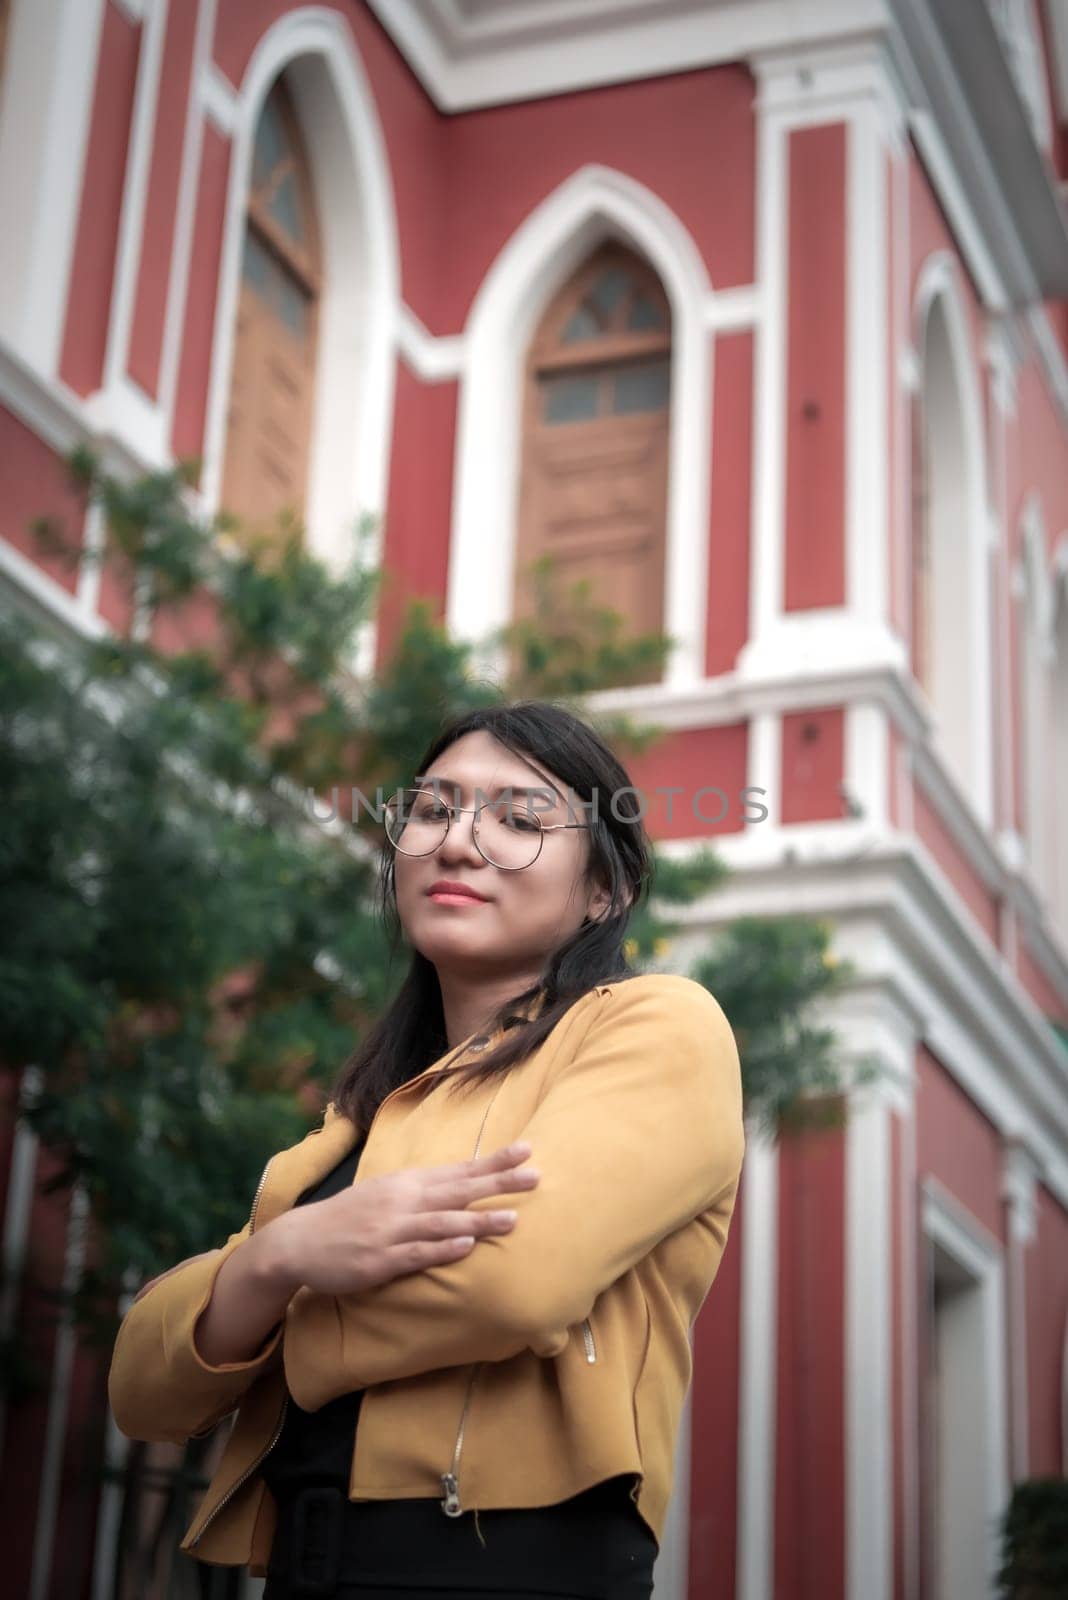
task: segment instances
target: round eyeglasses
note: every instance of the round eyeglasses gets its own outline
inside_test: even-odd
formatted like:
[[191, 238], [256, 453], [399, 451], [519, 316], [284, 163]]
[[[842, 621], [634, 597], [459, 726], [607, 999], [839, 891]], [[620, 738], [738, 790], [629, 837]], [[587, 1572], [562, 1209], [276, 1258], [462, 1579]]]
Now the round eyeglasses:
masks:
[[587, 822], [543, 824], [531, 796], [486, 799], [472, 809], [449, 805], [432, 791], [411, 788], [399, 790], [384, 807], [385, 830], [390, 843], [401, 853], [415, 857], [428, 855], [442, 846], [456, 813], [473, 812], [473, 837], [478, 851], [488, 863], [506, 871], [519, 871], [531, 866], [540, 854], [546, 832], [589, 827]]

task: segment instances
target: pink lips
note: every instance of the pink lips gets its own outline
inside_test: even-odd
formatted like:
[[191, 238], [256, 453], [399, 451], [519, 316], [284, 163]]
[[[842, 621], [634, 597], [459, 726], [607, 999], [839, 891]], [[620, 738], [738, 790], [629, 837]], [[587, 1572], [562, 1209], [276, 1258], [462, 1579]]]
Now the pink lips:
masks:
[[452, 905], [472, 905], [485, 903], [484, 898], [464, 885], [450, 880], [438, 880], [428, 891], [429, 897], [437, 903]]

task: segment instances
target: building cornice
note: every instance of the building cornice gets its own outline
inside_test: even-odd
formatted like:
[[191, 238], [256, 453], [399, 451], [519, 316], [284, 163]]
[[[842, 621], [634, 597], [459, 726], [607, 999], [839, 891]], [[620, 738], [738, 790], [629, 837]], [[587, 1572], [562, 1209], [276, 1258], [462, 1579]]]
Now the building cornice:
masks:
[[417, 5], [389, 0], [368, 0], [370, 7], [407, 60], [440, 111], [454, 112], [745, 60], [752, 54], [788, 43], [829, 43], [869, 31], [885, 13], [885, 0], [812, 0], [802, 8], [792, 0], [507, 0], [421, 0]]
[[802, 8], [787, 0], [509, 0], [421, 0], [420, 4], [367, 0], [440, 111], [453, 113], [729, 63], [753, 64], [779, 53], [802, 55], [868, 44], [887, 49], [904, 87], [909, 120], [930, 117], [997, 280], [983, 285], [984, 296], [996, 311], [1068, 296], [1068, 223], [1048, 161], [1041, 150], [992, 19], [983, 4], [961, 5], [959, 0], [813, 0]]
[[1019, 307], [1068, 296], [1068, 223], [1052, 172], [1039, 146], [992, 19], [985, 5], [960, 6], [959, 0], [887, 0], [891, 17], [890, 46], [915, 112], [929, 111], [1003, 288], [1006, 304]]

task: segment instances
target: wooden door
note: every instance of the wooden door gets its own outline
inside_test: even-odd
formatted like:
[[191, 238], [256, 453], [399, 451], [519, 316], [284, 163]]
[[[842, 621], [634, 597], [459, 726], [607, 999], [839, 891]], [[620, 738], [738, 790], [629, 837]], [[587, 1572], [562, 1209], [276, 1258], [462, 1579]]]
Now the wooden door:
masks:
[[590, 578], [594, 603], [620, 611], [630, 632], [663, 631], [671, 349], [670, 314], [663, 288], [644, 262], [614, 243], [599, 250], [553, 300], [532, 345], [525, 380], [522, 469], [514, 605], [517, 618], [532, 614], [531, 562], [550, 556], [561, 586]]

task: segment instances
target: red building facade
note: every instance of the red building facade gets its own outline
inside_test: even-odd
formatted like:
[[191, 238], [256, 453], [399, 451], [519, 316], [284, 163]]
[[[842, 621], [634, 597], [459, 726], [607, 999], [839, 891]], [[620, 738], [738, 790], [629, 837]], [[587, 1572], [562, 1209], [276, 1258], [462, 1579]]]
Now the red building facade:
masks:
[[[944, 0], [729, 0], [698, 6], [683, 0], [335, 0], [8, 0], [0, 77], [0, 582], [5, 597], [84, 635], [126, 625], [130, 600], [89, 564], [72, 575], [34, 554], [29, 518], [69, 507], [61, 456], [84, 438], [129, 473], [197, 456], [201, 505], [265, 513], [264, 481], [303, 510], [310, 547], [330, 563], [345, 560], [357, 517], [374, 514], [389, 585], [354, 664], [369, 671], [390, 647], [405, 598], [426, 595], [457, 635], [480, 639], [520, 605], [519, 556], [551, 550], [639, 623], [653, 610], [677, 644], [661, 680], [599, 696], [666, 724], [671, 736], [634, 767], [654, 837], [681, 853], [712, 835], [734, 875], [693, 917], [671, 960], [682, 969], [712, 928], [738, 914], [805, 910], [826, 920], [862, 976], [829, 1020], [887, 1070], [877, 1091], [856, 1093], [846, 1131], [749, 1147], [731, 1248], [694, 1333], [694, 1384], [678, 1444], [676, 1494], [656, 1580], [658, 1598], [922, 1600], [992, 1592], [996, 1519], [1017, 1479], [1066, 1471], [1064, 1368], [1068, 1297], [1068, 1055], [1052, 1024], [1068, 1020], [1068, 240], [1060, 186], [1068, 179], [1068, 23], [1054, 3], [952, 5]], [[96, 1431], [105, 1375], [59, 1331], [46, 1397], [4, 1412], [0, 1476], [21, 1594], [111, 1594], [107, 1546], [114, 1501], [78, 1499], [73, 1482], [89, 1451], [122, 1448]], [[8, 1262], [77, 1263], [80, 1218], [38, 1189], [50, 1165], [19, 1124], [14, 1084], [0, 1167]], [[734, 799], [756, 786], [769, 815], [752, 822]]]

